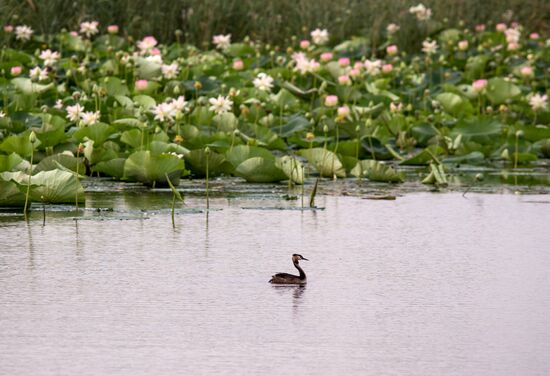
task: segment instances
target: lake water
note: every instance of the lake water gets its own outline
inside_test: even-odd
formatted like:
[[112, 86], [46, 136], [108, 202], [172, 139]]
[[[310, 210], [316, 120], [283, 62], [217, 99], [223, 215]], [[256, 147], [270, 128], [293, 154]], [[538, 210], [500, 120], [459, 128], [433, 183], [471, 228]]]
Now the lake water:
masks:
[[[89, 211], [78, 221], [74, 214], [49, 210], [43, 227], [41, 211], [34, 212], [28, 223], [13, 215], [0, 217], [0, 375], [298, 375], [550, 375], [550, 195], [479, 194], [441, 193], [411, 193], [392, 201], [377, 201], [351, 197], [320, 196], [316, 203], [325, 210], [274, 210], [300, 205], [271, 196], [253, 195], [211, 199], [211, 212], [192, 212], [205, 206], [201, 197], [187, 197], [184, 211], [179, 211], [173, 230], [169, 214], [170, 194], [144, 192], [111, 194], [87, 193], [87, 208], [113, 207], [114, 211]], [[296, 272], [290, 261], [291, 253], [300, 253], [311, 261], [301, 263], [309, 277], [307, 287], [272, 286], [267, 282], [275, 272]]]

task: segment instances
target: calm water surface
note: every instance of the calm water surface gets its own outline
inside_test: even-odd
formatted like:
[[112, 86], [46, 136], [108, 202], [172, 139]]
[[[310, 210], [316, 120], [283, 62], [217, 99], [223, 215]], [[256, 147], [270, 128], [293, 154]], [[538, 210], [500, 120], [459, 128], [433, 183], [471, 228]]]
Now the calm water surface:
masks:
[[[45, 228], [38, 212], [29, 223], [12, 217], [0, 219], [0, 375], [239, 375], [301, 374], [311, 375], [550, 375], [550, 196], [481, 195], [412, 193], [393, 201], [373, 201], [350, 197], [318, 197], [317, 203], [324, 211], [266, 210], [262, 209], [297, 205], [272, 198], [214, 198], [210, 213], [182, 213], [176, 216], [177, 229], [172, 229], [169, 211], [141, 211], [142, 207], [166, 208], [167, 198], [144, 194], [114, 195], [88, 194], [87, 207], [115, 207], [115, 213], [85, 214], [105, 220], [74, 220], [72, 215], [49, 212]], [[289, 256], [296, 251], [311, 260], [302, 264], [308, 275], [307, 287], [276, 287], [266, 283], [274, 272], [294, 272]], [[204, 207], [202, 198], [187, 199], [187, 208]]]

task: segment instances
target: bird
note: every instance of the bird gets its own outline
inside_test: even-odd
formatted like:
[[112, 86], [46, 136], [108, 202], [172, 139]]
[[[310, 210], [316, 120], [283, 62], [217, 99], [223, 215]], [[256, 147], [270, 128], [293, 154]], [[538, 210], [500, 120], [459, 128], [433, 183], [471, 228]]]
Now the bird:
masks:
[[300, 260], [310, 261], [299, 254], [292, 254], [292, 261], [295, 267], [299, 272], [299, 276], [294, 275], [286, 273], [278, 273], [272, 276], [268, 283], [277, 284], [298, 284], [302, 285], [307, 283], [306, 275], [302, 268], [298, 265]]

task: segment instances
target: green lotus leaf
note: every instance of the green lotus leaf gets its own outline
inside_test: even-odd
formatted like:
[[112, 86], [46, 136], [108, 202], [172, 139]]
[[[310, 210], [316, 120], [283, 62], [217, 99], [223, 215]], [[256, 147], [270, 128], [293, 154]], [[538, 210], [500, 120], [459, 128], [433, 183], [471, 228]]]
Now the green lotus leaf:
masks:
[[411, 128], [411, 135], [416, 139], [419, 146], [427, 146], [428, 142], [435, 136], [439, 134], [437, 129], [431, 124], [424, 123], [415, 125]]
[[134, 108], [134, 102], [128, 96], [122, 95], [115, 95], [114, 97], [117, 102], [123, 107], [130, 110]]
[[197, 125], [210, 125], [212, 122], [214, 115], [211, 111], [209, 111], [207, 107], [197, 106], [193, 111], [190, 116], [190, 120], [192, 124]]
[[154, 155], [149, 151], [139, 151], [130, 155], [126, 161], [124, 168], [124, 178], [133, 181], [137, 181], [147, 185], [153, 185], [160, 184], [167, 185], [166, 175], [168, 175], [172, 183], [175, 185], [179, 184], [179, 180], [182, 175], [188, 173], [185, 169], [185, 164], [183, 160], [171, 154]]
[[352, 169], [351, 174], [356, 177], [367, 177], [370, 181], [385, 182], [389, 182], [396, 183], [405, 181], [402, 174], [398, 172], [390, 166], [378, 161], [374, 160], [362, 160], [358, 161], [354, 168]]
[[431, 145], [426, 148], [410, 158], [405, 160], [400, 163], [400, 165], [427, 165], [436, 157], [444, 152], [443, 148], [437, 145]]
[[[25, 158], [30, 157], [34, 146], [30, 143], [29, 138], [30, 132], [32, 131], [28, 130], [18, 135], [14, 135], [6, 137], [0, 145], [0, 150], [9, 153], [16, 153]], [[40, 141], [38, 139], [34, 145], [36, 147], [40, 145]]]
[[516, 85], [499, 77], [496, 77], [489, 80], [486, 90], [486, 94], [490, 101], [495, 105], [503, 104], [521, 94], [520, 88]]
[[304, 170], [303, 166], [301, 162], [295, 158], [290, 156], [282, 156], [284, 157], [276, 158], [275, 164], [276, 166], [283, 171], [287, 178], [298, 184], [304, 184]]
[[150, 96], [146, 95], [138, 95], [133, 97], [133, 101], [139, 106], [143, 107], [146, 111], [157, 105], [155, 99]]
[[228, 112], [214, 116], [213, 122], [220, 131], [226, 132], [230, 132], [238, 128], [238, 120], [235, 115], [231, 112]]
[[301, 150], [300, 154], [308, 160], [308, 162], [314, 166], [321, 176], [330, 177], [336, 176], [339, 177], [345, 177], [346, 175], [344, 167], [342, 163], [339, 159], [336, 154], [331, 151], [320, 148], [313, 148]]
[[12, 153], [9, 155], [0, 155], [0, 172], [6, 171], [10, 171], [14, 170], [17, 166], [21, 165], [24, 161], [17, 153]]
[[144, 128], [146, 125], [141, 121], [137, 119], [133, 118], [122, 118], [124, 119], [119, 119], [115, 120], [112, 124], [116, 126], [121, 126], [139, 128]]
[[118, 180], [122, 179], [124, 175], [124, 170], [126, 158], [115, 158], [110, 160], [97, 163], [93, 168], [93, 170], [107, 175], [117, 179]]
[[77, 158], [71, 155], [61, 154], [54, 154], [56, 155], [49, 156], [41, 160], [34, 168], [33, 172], [48, 171], [58, 169], [58, 164], [74, 172], [78, 172], [80, 174], [84, 174], [86, 171], [86, 167], [81, 158]]
[[246, 160], [237, 166], [235, 170], [235, 175], [244, 178], [247, 182], [264, 183], [281, 181], [287, 179], [287, 177], [282, 170], [277, 167], [275, 163], [275, 159], [258, 157], [254, 157]]
[[485, 73], [486, 66], [490, 59], [489, 55], [476, 55], [469, 58], [466, 64], [465, 70], [465, 74], [466, 78], [472, 81], [476, 79], [482, 78], [484, 71]]
[[124, 84], [120, 78], [116, 77], [105, 77], [102, 81], [102, 86], [106, 89], [107, 95], [112, 96], [124, 96], [129, 95], [130, 92], [126, 84]]
[[101, 146], [115, 131], [114, 127], [108, 125], [104, 123], [97, 123], [92, 125], [78, 129], [73, 135], [77, 141], [82, 142], [86, 138], [90, 139], [94, 141], [94, 145]]
[[304, 117], [298, 114], [296, 114], [288, 119], [287, 123], [280, 128], [279, 129], [281, 137], [288, 137], [297, 133], [302, 132], [311, 128], [310, 122]]
[[150, 80], [155, 78], [161, 75], [161, 64], [147, 60], [143, 58], [136, 58], [135, 60], [137, 67], [137, 76], [143, 79]]
[[[42, 171], [30, 177], [30, 185], [29, 196], [32, 201], [56, 204], [57, 203], [74, 203], [77, 195], [79, 201], [84, 201], [84, 190], [76, 174], [58, 169], [54, 170]], [[21, 193], [27, 193], [28, 182], [29, 176], [23, 172], [15, 173], [5, 172], [0, 174], [4, 180], [10, 180], [15, 182]]]
[[444, 110], [448, 113], [454, 116], [464, 115], [469, 114], [473, 112], [473, 108], [470, 102], [462, 97], [456, 94], [452, 93], [443, 93], [436, 96], [436, 100], [441, 103]]
[[442, 160], [443, 163], [448, 164], [469, 164], [474, 165], [483, 163], [485, 160], [484, 154], [478, 151], [474, 151], [467, 154], [458, 156], [447, 157]]
[[136, 149], [140, 147], [142, 143], [143, 137], [142, 131], [141, 131], [137, 129], [133, 129], [128, 131], [123, 132], [121, 136], [120, 141]]
[[226, 158], [235, 168], [243, 162], [248, 159], [254, 157], [261, 157], [267, 160], [276, 160], [272, 153], [268, 150], [264, 148], [255, 146], [242, 145], [238, 145], [230, 149], [226, 153]]
[[361, 139], [361, 146], [365, 151], [367, 155], [375, 159], [391, 159], [393, 156], [384, 145], [384, 144], [379, 138], [366, 136]]
[[285, 89], [281, 89], [278, 93], [271, 96], [271, 99], [275, 105], [279, 108], [293, 109], [299, 106], [300, 101], [291, 93]]
[[208, 171], [210, 177], [216, 176], [231, 171], [233, 168], [223, 155], [210, 151], [208, 155], [206, 154], [204, 149], [195, 149], [185, 154], [184, 158], [189, 168], [194, 175], [198, 177], [202, 177], [206, 176], [206, 162], [208, 157]]
[[240, 43], [232, 43], [224, 52], [227, 54], [234, 57], [241, 57], [241, 58], [245, 56], [254, 54], [255, 52], [254, 48], [249, 45], [250, 44]]
[[22, 77], [18, 77], [11, 80], [11, 83], [21, 92], [26, 95], [40, 94], [49, 90], [55, 86], [54, 83], [44, 84], [40, 84], [34, 83], [28, 78]]
[[463, 139], [469, 141], [469, 140], [484, 144], [491, 144], [495, 142], [495, 137], [502, 135], [502, 124], [496, 119], [492, 117], [482, 117], [478, 118], [475, 118], [459, 121], [455, 127], [451, 130], [451, 136], [455, 137], [460, 134], [462, 135]]
[[16, 184], [12, 181], [5, 181], [0, 175], [0, 207], [19, 207], [24, 206], [25, 200], [25, 196], [18, 188]]
[[48, 114], [48, 117], [43, 120], [43, 124], [41, 128], [35, 130], [36, 135], [41, 144], [42, 149], [43, 148], [55, 146], [63, 142], [67, 139], [65, 132], [65, 120], [57, 116], [52, 116]]

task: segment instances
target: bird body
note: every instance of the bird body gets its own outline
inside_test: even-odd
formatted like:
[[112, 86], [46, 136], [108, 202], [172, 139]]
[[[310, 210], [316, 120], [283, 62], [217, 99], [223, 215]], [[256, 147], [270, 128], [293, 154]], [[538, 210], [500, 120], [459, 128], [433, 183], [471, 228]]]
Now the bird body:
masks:
[[309, 260], [298, 254], [293, 254], [292, 259], [294, 266], [299, 270], [299, 275], [294, 275], [286, 273], [278, 273], [272, 276], [271, 280], [269, 282], [273, 284], [306, 284], [307, 280], [306, 275], [302, 268], [298, 265], [300, 260], [304, 260], [309, 261]]

